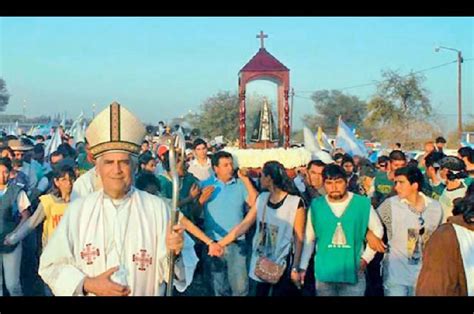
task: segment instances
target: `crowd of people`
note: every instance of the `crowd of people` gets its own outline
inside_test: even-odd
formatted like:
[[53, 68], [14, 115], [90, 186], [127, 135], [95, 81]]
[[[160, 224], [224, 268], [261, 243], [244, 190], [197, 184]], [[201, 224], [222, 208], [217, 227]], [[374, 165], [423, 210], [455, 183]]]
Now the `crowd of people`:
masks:
[[[147, 135], [142, 123], [124, 107], [114, 103], [96, 117], [86, 130], [86, 142], [73, 143], [66, 133], [57, 150], [45, 156], [45, 137], [9, 136], [3, 133], [0, 163], [0, 254], [3, 280], [2, 295], [18, 296], [25, 295], [164, 295], [170, 270], [173, 274], [174, 296], [357, 296], [474, 295], [474, 149], [467, 147], [460, 148], [457, 156], [448, 156], [442, 151], [446, 141], [441, 137], [425, 144], [425, 153], [417, 160], [407, 158], [400, 145], [373, 163], [360, 156], [351, 156], [338, 148], [331, 152], [333, 162], [313, 160], [298, 170], [293, 179], [279, 161], [266, 161], [257, 176], [251, 176], [246, 169], [238, 169], [231, 154], [203, 139], [187, 136], [176, 164], [171, 163], [170, 150], [175, 149], [173, 131], [162, 123], [157, 134]], [[179, 217], [177, 226], [168, 225], [172, 210], [173, 172], [175, 166], [179, 179], [178, 203]], [[177, 256], [174, 265], [169, 264], [169, 254]]]

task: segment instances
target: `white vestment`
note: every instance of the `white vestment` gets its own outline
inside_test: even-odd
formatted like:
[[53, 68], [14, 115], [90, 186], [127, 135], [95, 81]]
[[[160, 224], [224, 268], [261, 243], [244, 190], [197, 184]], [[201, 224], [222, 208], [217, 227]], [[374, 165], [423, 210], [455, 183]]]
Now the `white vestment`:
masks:
[[74, 183], [73, 188], [71, 195], [71, 201], [88, 195], [98, 190], [102, 187], [101, 182], [95, 167], [93, 167], [85, 173], [78, 178]]
[[467, 285], [468, 296], [474, 296], [474, 232], [464, 227], [460, 226], [456, 224], [451, 224], [454, 228], [457, 238], [464, 267]]
[[[49, 241], [40, 258], [39, 274], [52, 290], [54, 294], [64, 296], [83, 295], [83, 283], [86, 276], [94, 277], [116, 266], [123, 266], [126, 270], [126, 277], [120, 277], [117, 272], [110, 278], [119, 283], [128, 285], [133, 296], [151, 296], [164, 295], [169, 266], [165, 237], [170, 216], [170, 208], [161, 198], [133, 188], [122, 200], [113, 200], [106, 195], [102, 189], [72, 202], [67, 209], [59, 225]], [[191, 283], [198, 259], [194, 251], [192, 239], [185, 232], [185, 241], [181, 256], [176, 263], [174, 284], [179, 291], [183, 291]]]

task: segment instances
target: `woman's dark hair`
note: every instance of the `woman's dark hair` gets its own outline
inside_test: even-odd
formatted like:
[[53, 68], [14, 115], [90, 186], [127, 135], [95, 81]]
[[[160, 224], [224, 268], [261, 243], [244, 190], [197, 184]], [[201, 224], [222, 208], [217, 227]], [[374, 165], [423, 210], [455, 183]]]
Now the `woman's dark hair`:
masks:
[[61, 192], [58, 188], [54, 183], [54, 179], [57, 179], [65, 177], [67, 173], [74, 182], [76, 178], [76, 177], [74, 169], [68, 165], [63, 165], [62, 167], [56, 168], [52, 171], [52, 182], [51, 193], [57, 197], [62, 197]]
[[322, 173], [323, 179], [324, 182], [328, 179], [332, 180], [341, 179], [347, 180], [347, 175], [344, 169], [340, 166], [336, 164], [328, 164], [324, 169]]
[[280, 189], [290, 194], [300, 196], [300, 194], [294, 183], [287, 174], [286, 170], [282, 164], [277, 161], [270, 161], [265, 163], [263, 167], [262, 172], [265, 176], [270, 176], [274, 185]]
[[408, 166], [397, 169], [395, 172], [395, 176], [405, 176], [410, 183], [411, 184], [418, 183], [418, 191], [421, 191], [424, 183], [424, 177], [420, 169], [416, 167], [411, 166]]
[[135, 183], [135, 187], [140, 190], [145, 191], [151, 194], [155, 195], [159, 195], [161, 188], [160, 183], [157, 177], [152, 173], [148, 171], [144, 171], [140, 173], [136, 179]]
[[8, 170], [9, 171], [13, 170], [12, 169], [12, 165], [11, 160], [7, 157], [1, 157], [0, 160], [0, 165], [1, 165], [5, 166]]

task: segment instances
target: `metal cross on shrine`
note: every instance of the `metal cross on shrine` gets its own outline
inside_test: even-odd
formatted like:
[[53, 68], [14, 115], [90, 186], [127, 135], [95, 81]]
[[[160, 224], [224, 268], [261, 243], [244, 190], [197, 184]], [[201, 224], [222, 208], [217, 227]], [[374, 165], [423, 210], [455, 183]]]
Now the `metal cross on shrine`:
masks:
[[133, 262], [134, 262], [139, 265], [139, 268], [137, 268], [141, 271], [145, 271], [147, 266], [151, 265], [152, 263], [152, 259], [150, 255], [146, 253], [148, 251], [146, 250], [140, 250], [140, 253], [138, 254], [133, 254]]
[[100, 252], [98, 248], [93, 248], [91, 243], [90, 243], [88, 244], [87, 244], [85, 249], [80, 253], [82, 259], [85, 259], [87, 265], [93, 264], [93, 260], [97, 257], [100, 256]]
[[261, 49], [264, 49], [264, 38], [268, 38], [268, 36], [266, 33], [265, 35], [263, 31], [260, 31], [260, 34], [256, 36], [256, 38], [260, 38], [261, 45]]

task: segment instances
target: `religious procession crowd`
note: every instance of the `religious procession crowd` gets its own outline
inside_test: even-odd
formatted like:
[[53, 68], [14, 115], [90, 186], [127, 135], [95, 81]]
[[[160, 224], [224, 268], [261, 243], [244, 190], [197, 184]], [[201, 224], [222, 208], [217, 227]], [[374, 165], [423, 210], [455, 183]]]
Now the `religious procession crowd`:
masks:
[[[331, 152], [331, 160], [312, 160], [292, 178], [279, 161], [266, 161], [257, 177], [242, 169], [236, 169], [232, 154], [199, 138], [185, 137], [185, 161], [178, 152], [173, 163], [174, 138], [170, 127], [165, 127], [154, 141], [144, 140], [146, 131], [139, 119], [121, 105], [114, 103], [93, 119], [86, 132], [86, 143], [74, 143], [64, 133], [62, 145], [45, 157], [45, 137], [28, 138], [3, 135], [0, 163], [0, 275], [3, 279], [2, 295], [97, 296], [164, 295], [171, 277], [175, 296], [422, 296], [429, 295], [474, 296], [474, 170], [474, 150], [467, 147], [460, 148], [457, 156], [447, 156], [442, 152], [446, 141], [441, 137], [425, 144], [425, 153], [417, 160], [409, 160], [400, 145], [374, 163], [359, 156], [351, 156], [336, 148]], [[178, 224], [171, 225], [173, 188], [178, 188]], [[172, 186], [175, 169], [179, 178], [178, 185]]]

